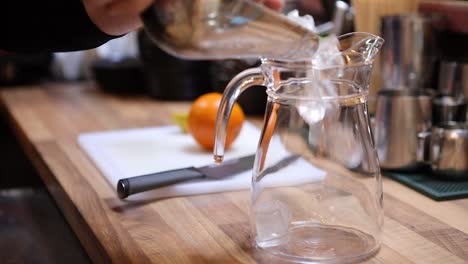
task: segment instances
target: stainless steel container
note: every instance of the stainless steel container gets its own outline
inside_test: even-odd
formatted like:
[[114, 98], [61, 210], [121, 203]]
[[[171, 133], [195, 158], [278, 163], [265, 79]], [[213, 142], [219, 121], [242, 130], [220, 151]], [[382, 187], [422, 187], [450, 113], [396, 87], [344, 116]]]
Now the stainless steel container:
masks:
[[437, 39], [438, 27], [442, 22], [442, 17], [434, 15], [428, 16], [416, 14], [403, 14], [405, 15], [385, 16], [382, 18], [381, 29], [382, 36], [386, 41], [382, 51], [382, 78], [384, 89], [413, 89], [434, 88], [435, 84], [435, 80], [434, 76], [436, 63], [438, 58], [438, 50]]
[[468, 100], [468, 63], [465, 63], [453, 61], [442, 61], [440, 64], [440, 70], [439, 75], [438, 86], [437, 90], [438, 94], [444, 96], [448, 96], [459, 99], [463, 98]]
[[445, 178], [454, 179], [468, 179], [468, 123], [448, 123], [432, 127], [431, 131], [420, 133], [419, 136], [419, 143], [420, 153], [419, 160], [430, 164], [434, 173]]
[[441, 96], [443, 97], [434, 98], [432, 102], [432, 124], [435, 125], [443, 124], [451, 122], [456, 122], [461, 123], [466, 122], [467, 118], [467, 111], [468, 101], [462, 98], [456, 98], [448, 96]]
[[382, 169], [393, 169], [408, 170], [417, 169], [421, 163], [418, 160], [418, 134], [429, 129], [431, 125], [431, 95], [408, 90], [381, 90], [377, 96], [374, 135], [375, 143]]

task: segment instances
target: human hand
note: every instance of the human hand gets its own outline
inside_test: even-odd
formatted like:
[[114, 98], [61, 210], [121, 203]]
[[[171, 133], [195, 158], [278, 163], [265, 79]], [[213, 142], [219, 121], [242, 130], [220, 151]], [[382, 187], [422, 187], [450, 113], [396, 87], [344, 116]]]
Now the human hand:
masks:
[[281, 10], [284, 4], [284, 0], [255, 0], [255, 2], [259, 2], [262, 3], [267, 6], [275, 10]]
[[[87, 13], [90, 18], [100, 30], [110, 35], [121, 35], [135, 30], [142, 26], [140, 15], [145, 9], [149, 7], [154, 0], [82, 0]], [[260, 2], [273, 9], [280, 10], [284, 4], [284, 0], [255, 0], [256, 2]]]

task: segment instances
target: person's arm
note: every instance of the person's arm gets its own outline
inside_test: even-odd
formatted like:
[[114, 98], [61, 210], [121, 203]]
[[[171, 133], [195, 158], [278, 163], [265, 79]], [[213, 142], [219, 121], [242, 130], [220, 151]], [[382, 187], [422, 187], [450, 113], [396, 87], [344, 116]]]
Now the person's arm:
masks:
[[38, 1], [18, 0], [2, 0], [0, 7], [0, 50], [12, 52], [52, 52], [82, 50], [93, 48], [119, 36], [113, 36], [105, 33], [96, 26], [88, 16], [81, 0], [42, 0]]
[[[141, 26], [142, 23], [139, 15], [154, 1], [165, 1], [169, 2], [172, 0], [82, 0], [91, 19], [100, 29], [109, 34], [114, 35], [120, 35], [132, 31]], [[257, 2], [260, 2], [269, 7], [276, 10], [280, 10], [284, 4], [284, 0], [253, 0]]]

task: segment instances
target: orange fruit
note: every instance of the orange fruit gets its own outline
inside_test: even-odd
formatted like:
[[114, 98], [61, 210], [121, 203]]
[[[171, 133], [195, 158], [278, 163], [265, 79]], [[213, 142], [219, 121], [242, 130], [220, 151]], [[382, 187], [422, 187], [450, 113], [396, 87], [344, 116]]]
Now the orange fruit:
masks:
[[[214, 145], [215, 137], [215, 128], [217, 113], [221, 102], [222, 94], [218, 93], [207, 93], [197, 98], [191, 106], [187, 120], [188, 124], [188, 131], [199, 144], [206, 149], [212, 150]], [[226, 141], [225, 148], [228, 149], [233, 142], [238, 136], [241, 130], [245, 117], [241, 108], [236, 102], [233, 107], [226, 131]]]

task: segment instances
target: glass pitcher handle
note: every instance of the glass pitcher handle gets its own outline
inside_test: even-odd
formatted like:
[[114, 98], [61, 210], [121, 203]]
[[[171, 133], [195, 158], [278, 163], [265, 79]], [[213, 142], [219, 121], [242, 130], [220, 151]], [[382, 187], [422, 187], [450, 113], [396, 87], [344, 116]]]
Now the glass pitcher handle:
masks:
[[260, 68], [252, 68], [243, 71], [237, 75], [230, 81], [225, 89], [218, 111], [216, 123], [216, 128], [214, 150], [214, 158], [216, 162], [222, 162], [224, 156], [226, 136], [226, 131], [232, 108], [237, 99], [240, 94], [250, 87], [260, 85], [265, 87], [265, 78]]

